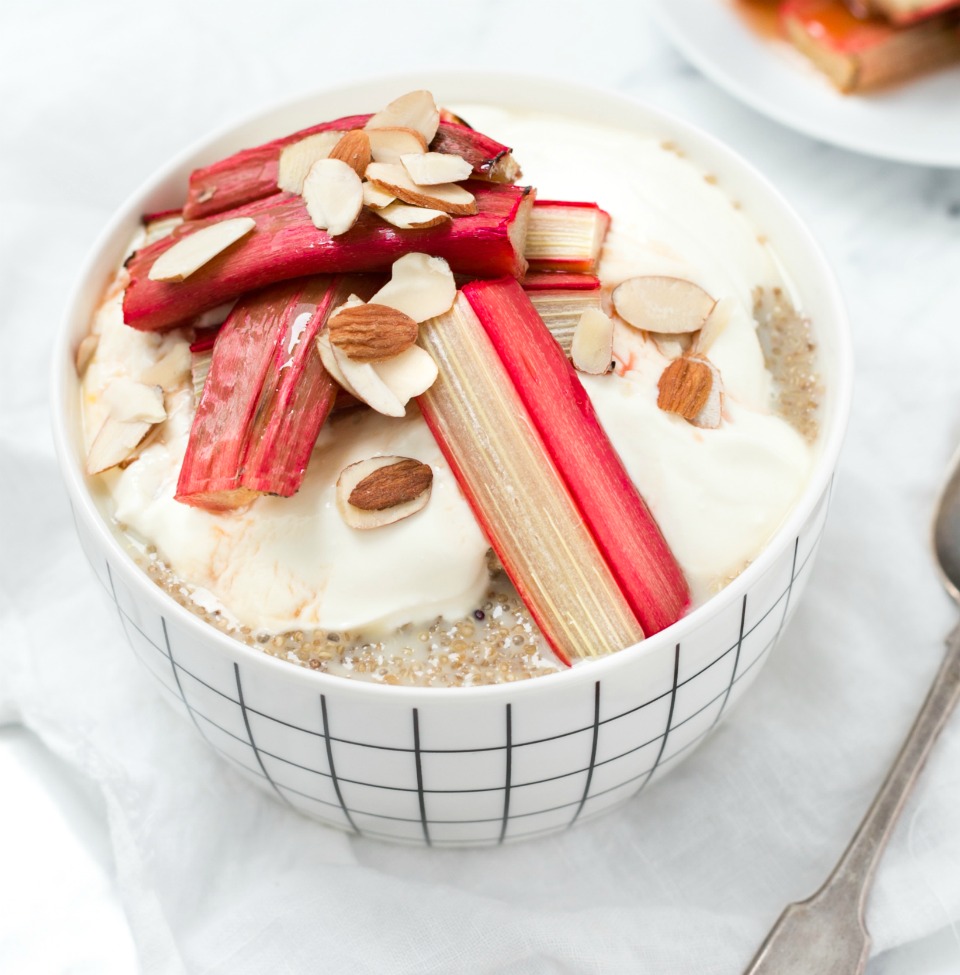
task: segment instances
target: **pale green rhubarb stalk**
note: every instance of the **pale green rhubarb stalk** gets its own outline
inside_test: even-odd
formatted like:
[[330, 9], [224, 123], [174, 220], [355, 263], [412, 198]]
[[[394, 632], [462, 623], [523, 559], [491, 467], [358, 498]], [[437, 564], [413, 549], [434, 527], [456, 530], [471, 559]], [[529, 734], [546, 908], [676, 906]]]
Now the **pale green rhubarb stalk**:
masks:
[[475, 281], [464, 288], [461, 294], [482, 326], [543, 441], [587, 527], [629, 605], [647, 634], [656, 633], [677, 620], [688, 606], [690, 597], [686, 581], [653, 517], [630, 478], [601, 425], [582, 382], [541, 321], [533, 304], [515, 280]]
[[601, 248], [610, 224], [610, 215], [594, 203], [538, 200], [529, 221], [524, 251], [531, 271], [594, 272], [598, 264]]
[[202, 389], [177, 485], [176, 500], [210, 510], [229, 510], [245, 505], [261, 494], [292, 496], [301, 485], [317, 436], [336, 399], [337, 387], [315, 354], [314, 341], [332, 311], [353, 292], [370, 293], [356, 277], [321, 277], [280, 284], [239, 301], [218, 333], [206, 375], [202, 375], [204, 348], [195, 350], [195, 382]]
[[[534, 619], [559, 658], [565, 662], [612, 652], [643, 639], [643, 630], [610, 571], [529, 412], [465, 294], [461, 293], [450, 311], [421, 325], [420, 342], [438, 365], [439, 377], [416, 401], [490, 543]], [[549, 344], [554, 344], [540, 324]]]
[[529, 300], [552, 336], [566, 355], [570, 354], [573, 335], [583, 313], [589, 309], [603, 311], [600, 286], [590, 290], [529, 290], [525, 282], [523, 286]]
[[[283, 149], [309, 136], [325, 131], [346, 131], [363, 128], [371, 115], [356, 115], [325, 122], [251, 149], [246, 149], [210, 165], [194, 170], [190, 177], [187, 200], [184, 209], [184, 218], [193, 220], [228, 211], [271, 195], [277, 191], [279, 157]], [[431, 151], [460, 155], [472, 165], [474, 177], [508, 184], [520, 176], [520, 172], [507, 147], [463, 124], [443, 121], [430, 147]]]
[[[256, 289], [306, 275], [387, 271], [398, 258], [410, 252], [423, 252], [446, 259], [454, 272], [472, 277], [522, 276], [527, 269], [522, 250], [535, 193], [528, 188], [472, 180], [464, 184], [476, 197], [478, 212], [474, 215], [457, 217], [443, 225], [419, 230], [398, 230], [365, 209], [351, 230], [335, 238], [314, 226], [301, 197], [282, 192], [209, 220], [186, 221], [164, 238], [135, 253], [127, 263], [130, 280], [122, 302], [126, 324], [147, 331], [164, 330], [190, 321], [201, 313]], [[150, 280], [150, 268], [163, 253], [186, 236], [221, 219], [253, 218], [255, 228], [181, 282]]]

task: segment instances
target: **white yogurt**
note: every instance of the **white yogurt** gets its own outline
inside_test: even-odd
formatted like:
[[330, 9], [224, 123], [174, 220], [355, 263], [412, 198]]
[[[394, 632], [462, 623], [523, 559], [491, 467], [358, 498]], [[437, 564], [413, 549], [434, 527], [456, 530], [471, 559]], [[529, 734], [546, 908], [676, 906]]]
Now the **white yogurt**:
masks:
[[[771, 390], [751, 313], [754, 287], [786, 287], [772, 253], [730, 200], [695, 167], [651, 138], [561, 118], [515, 114], [478, 106], [461, 107], [470, 123], [510, 146], [542, 199], [595, 200], [614, 216], [599, 273], [608, 286], [638, 274], [668, 274], [694, 280], [715, 298], [730, 297], [737, 305], [730, 324], [709, 354], [723, 376], [726, 398], [723, 424], [716, 430], [701, 430], [657, 408], [657, 380], [668, 362], [653, 344], [625, 325], [618, 326], [614, 352], [621, 365], [618, 375], [583, 378], [603, 425], [661, 527], [699, 602], [738, 572], [767, 542], [802, 490], [812, 464], [812, 449], [788, 423], [770, 413]], [[480, 603], [487, 586], [486, 541], [429, 431], [412, 405], [403, 421], [364, 411], [336, 416], [324, 426], [300, 492], [292, 499], [262, 497], [242, 511], [214, 514], [177, 503], [173, 497], [192, 417], [192, 396], [186, 391], [173, 399], [161, 441], [149, 446], [136, 463], [103, 476], [118, 519], [156, 551], [178, 576], [199, 589], [206, 605], [217, 605], [243, 626], [275, 632], [320, 629], [382, 633], [404, 623], [463, 617]], [[433, 496], [423, 512], [393, 525], [364, 533], [345, 526], [334, 504], [335, 482], [344, 466], [375, 454], [411, 455], [434, 469]], [[103, 418], [98, 401], [110, 379], [137, 373], [168, 351], [175, 338], [144, 335], [124, 326], [117, 300], [106, 302], [94, 327], [102, 334], [96, 357], [84, 380], [85, 423], [89, 440]]]

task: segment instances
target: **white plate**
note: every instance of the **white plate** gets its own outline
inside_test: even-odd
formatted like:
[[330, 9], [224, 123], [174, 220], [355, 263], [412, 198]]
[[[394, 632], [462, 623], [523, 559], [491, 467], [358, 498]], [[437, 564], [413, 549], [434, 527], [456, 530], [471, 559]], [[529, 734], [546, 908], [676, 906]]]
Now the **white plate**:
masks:
[[904, 162], [947, 167], [960, 167], [960, 65], [949, 68], [873, 95], [840, 95], [818, 71], [788, 44], [757, 35], [726, 0], [652, 0], [651, 6], [664, 30], [687, 58], [716, 83], [747, 104], [782, 123], [816, 138], [867, 154]]

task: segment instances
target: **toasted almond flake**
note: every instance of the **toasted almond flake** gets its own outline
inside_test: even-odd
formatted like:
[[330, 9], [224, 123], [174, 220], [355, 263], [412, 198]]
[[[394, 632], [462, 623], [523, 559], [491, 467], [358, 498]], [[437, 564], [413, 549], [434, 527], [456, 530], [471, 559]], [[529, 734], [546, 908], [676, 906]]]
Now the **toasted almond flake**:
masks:
[[252, 231], [256, 226], [255, 221], [247, 216], [219, 221], [199, 229], [181, 238], [154, 261], [148, 276], [150, 280], [178, 282], [184, 280], [219, 254]]
[[[400, 229], [423, 229], [433, 227], [450, 221], [453, 217], [443, 211], [396, 202], [377, 210], [377, 215], [392, 225]], [[372, 185], [366, 182], [365, 186]]]
[[192, 360], [189, 345], [185, 342], [177, 342], [170, 351], [146, 370], [140, 377], [141, 382], [149, 386], [160, 386], [164, 392], [168, 392], [186, 383], [191, 371]]
[[419, 186], [431, 186], [448, 183], [453, 183], [470, 178], [473, 166], [459, 155], [435, 152], [404, 154], [400, 160], [413, 182]]
[[456, 297], [456, 283], [446, 260], [421, 253], [409, 253], [394, 262], [390, 280], [370, 299], [372, 303], [384, 304], [397, 309], [410, 316], [418, 324], [444, 313], [451, 308]]
[[693, 345], [694, 354], [706, 355], [715, 342], [725, 330], [729, 324], [736, 306], [733, 298], [725, 297], [717, 301], [694, 340]]
[[350, 465], [341, 472], [336, 488], [337, 507], [346, 523], [351, 527], [363, 530], [375, 528], [394, 523], [419, 511], [428, 503], [432, 487], [433, 473], [430, 467], [414, 459], [398, 456], [380, 456], [366, 459]]
[[373, 115], [366, 124], [366, 130], [388, 127], [399, 127], [412, 128], [421, 134], [428, 145], [437, 133], [440, 117], [433, 95], [427, 90], [417, 90], [405, 94], [392, 101], [381, 111]]
[[362, 178], [367, 167], [371, 161], [371, 150], [369, 136], [362, 130], [352, 130], [343, 134], [341, 138], [330, 152], [329, 158], [341, 160], [348, 165]]
[[305, 138], [284, 148], [280, 154], [278, 168], [278, 189], [297, 194], [302, 193], [304, 180], [315, 162], [329, 157], [330, 153], [339, 142], [344, 133], [340, 131], [321, 131]]
[[689, 421], [693, 421], [708, 402], [714, 382], [714, 373], [710, 364], [704, 359], [692, 356], [684, 356], [671, 362], [663, 372], [658, 383], [658, 407], [666, 412], [678, 414]]
[[329, 158], [315, 161], [304, 181], [303, 196], [310, 219], [318, 229], [325, 230], [332, 236], [341, 235], [352, 228], [363, 206], [363, 193], [361, 179], [351, 167], [341, 160]]
[[477, 206], [475, 198], [470, 192], [454, 183], [447, 183], [426, 187], [417, 186], [402, 165], [382, 163], [371, 163], [366, 172], [367, 179], [383, 191], [391, 193], [398, 199], [410, 204], [444, 211], [453, 215], [468, 215], [477, 213]]
[[122, 421], [109, 414], [93, 441], [87, 456], [86, 471], [89, 475], [100, 473], [127, 460], [136, 449], [151, 428], [152, 423], [139, 421], [131, 422]]
[[414, 129], [401, 127], [386, 127], [375, 129], [366, 129], [371, 148], [372, 161], [382, 163], [399, 164], [403, 155], [421, 153], [425, 153], [428, 147], [426, 141], [422, 135]]
[[381, 210], [387, 207], [395, 201], [396, 197], [376, 187], [372, 184], [368, 182], [363, 182], [363, 204], [368, 207], [375, 210]]
[[166, 413], [162, 388], [158, 385], [146, 385], [126, 377], [119, 377], [112, 380], [103, 391], [101, 399], [109, 409], [111, 416], [122, 422], [138, 422], [157, 423], [166, 419]]
[[88, 334], [79, 342], [75, 355], [75, 366], [77, 374], [81, 379], [83, 377], [96, 351], [99, 341], [99, 336], [92, 334]]
[[649, 331], [673, 334], [694, 332], [702, 327], [715, 304], [714, 299], [695, 283], [685, 279], [666, 276], [639, 276], [626, 280], [614, 290], [612, 297], [616, 313], [633, 327]]
[[575, 367], [581, 372], [594, 375], [601, 375], [609, 372], [612, 366], [612, 353], [614, 328], [612, 320], [601, 310], [594, 308], [587, 308], [581, 315], [574, 332], [571, 344], [571, 358]]
[[405, 407], [412, 397], [419, 396], [432, 386], [438, 375], [438, 366], [428, 352], [416, 344], [397, 356], [374, 364], [374, 368], [382, 381]]
[[340, 308], [329, 320], [327, 327], [330, 340], [337, 350], [357, 361], [366, 362], [389, 359], [405, 351], [415, 343], [418, 333], [418, 324], [403, 312], [383, 304], [369, 303]]

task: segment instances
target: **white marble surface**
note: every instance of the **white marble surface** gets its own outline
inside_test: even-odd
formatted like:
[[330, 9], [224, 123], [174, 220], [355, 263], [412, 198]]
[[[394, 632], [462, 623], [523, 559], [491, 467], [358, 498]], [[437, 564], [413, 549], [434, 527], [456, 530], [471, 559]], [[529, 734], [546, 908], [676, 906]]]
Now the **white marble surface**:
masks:
[[[73, 5], [64, 0], [0, 10], [0, 295], [4, 355], [0, 359], [0, 551], [0, 666], [14, 671], [17, 646], [43, 654], [47, 635], [21, 629], [45, 605], [79, 607], [85, 640], [121, 644], [118, 628], [100, 603], [76, 550], [59, 551], [53, 563], [39, 555], [67, 517], [47, 435], [47, 345], [80, 259], [113, 208], [162, 160], [210, 128], [291, 93], [370, 74], [424, 67], [506, 68], [557, 75], [626, 92], [696, 122], [750, 158], [794, 203], [833, 261], [851, 310], [858, 358], [858, 387], [852, 426], [821, 561], [795, 625], [755, 689], [757, 707], [793, 720], [837, 721], [836, 749], [791, 758], [818, 767], [835, 814], [818, 846], [790, 843], [789, 780], [757, 786], [757, 800], [778, 810], [770, 829], [785, 831], [778, 857], [749, 867], [766, 875], [764, 905], [752, 916], [751, 937], [759, 936], [785, 903], [810, 891], [828, 869], [867, 803], [920, 700], [955, 612], [939, 591], [925, 543], [938, 477], [960, 437], [960, 321], [960, 171], [932, 170], [867, 158], [812, 141], [742, 107], [687, 66], [654, 27], [642, 3], [490, 2], [467, 9], [447, 3], [321, 2], [125, 4], [95, 0]], [[137, 942], [145, 908], [115, 875], [119, 835], [91, 782], [49, 751], [75, 755], [82, 747], [48, 732], [55, 716], [31, 711], [31, 725], [47, 731], [46, 743], [18, 726], [17, 699], [0, 672], [0, 780], [0, 968], [17, 973], [179, 971], [164, 944]], [[960, 726], [953, 720], [897, 835], [870, 914], [879, 954], [870, 964], [870, 975], [940, 975], [960, 971], [960, 778]], [[589, 957], [543, 950], [511, 962], [512, 972], [659, 971], [664, 968], [604, 964], [613, 944], [600, 939]], [[722, 931], [723, 907], [687, 884], [692, 949], [698, 959]], [[488, 899], [504, 893], [476, 860], [462, 872], [448, 859], [420, 872], [423, 881], [463, 886]], [[352, 849], [353, 862], [392, 876], [421, 869], [412, 858], [374, 845]], [[711, 747], [737, 747], [762, 730], [744, 709]], [[876, 645], [876, 674], [845, 666], [845, 647]], [[806, 678], [803, 653], [815, 639], [817, 665], [829, 667], [792, 699], [788, 689]], [[575, 839], [542, 850], [568, 858], [572, 877], [589, 867]], [[109, 672], [130, 699], [140, 701], [141, 678], [124, 664]], [[668, 779], [649, 807], [667, 811], [672, 798]], [[611, 836], [629, 836], [622, 816], [607, 823]], [[730, 971], [699, 960], [689, 973]], [[576, 901], [572, 878], [562, 900]], [[731, 911], [743, 892], [733, 885]]]

